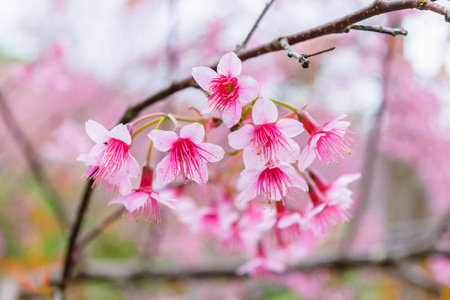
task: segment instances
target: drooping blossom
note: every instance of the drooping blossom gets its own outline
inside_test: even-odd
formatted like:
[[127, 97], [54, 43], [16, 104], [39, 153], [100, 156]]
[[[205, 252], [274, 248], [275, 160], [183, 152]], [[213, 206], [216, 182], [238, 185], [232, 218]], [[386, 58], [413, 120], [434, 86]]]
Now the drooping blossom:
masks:
[[259, 202], [269, 203], [282, 200], [284, 203], [284, 199], [289, 189], [299, 188], [304, 191], [308, 191], [308, 187], [305, 181], [295, 170], [291, 165], [276, 165], [270, 161], [267, 165], [259, 168], [251, 169], [244, 169], [241, 174], [241, 179], [239, 183], [239, 187], [244, 190], [238, 195], [238, 201], [249, 201], [257, 197]]
[[361, 173], [351, 174], [346, 174], [341, 176], [333, 181], [329, 181], [321, 176], [316, 172], [309, 170], [309, 174], [311, 178], [314, 182], [319, 190], [324, 196], [327, 200], [327, 202], [334, 202], [338, 201], [343, 209], [347, 209], [354, 203], [352, 198], [353, 192], [348, 188], [348, 184], [349, 184], [357, 180], [361, 177]]
[[166, 200], [160, 197], [158, 193], [153, 190], [153, 169], [148, 166], [144, 166], [142, 170], [142, 176], [140, 185], [138, 189], [134, 189], [130, 194], [114, 199], [108, 203], [108, 205], [115, 204], [123, 204], [125, 208], [124, 214], [127, 214], [130, 220], [136, 219], [136, 221], [142, 218], [145, 222], [149, 221], [150, 210], [151, 212], [150, 222], [161, 222], [161, 215], [158, 202], [167, 206], [170, 208], [175, 209], [174, 205], [171, 202], [171, 200]]
[[294, 163], [300, 155], [300, 149], [298, 145], [292, 138], [303, 132], [303, 127], [301, 123], [293, 119], [283, 118], [277, 122], [278, 114], [276, 105], [270, 99], [262, 98], [256, 101], [253, 107], [252, 116], [254, 125], [247, 124], [237, 131], [230, 133], [228, 137], [230, 146], [236, 149], [244, 149], [243, 154], [244, 161], [246, 168], [253, 168], [263, 166], [272, 159], [277, 159], [282, 161]]
[[169, 152], [171, 153], [160, 161], [156, 168], [157, 175], [156, 178], [158, 183], [161, 185], [167, 184], [176, 179], [178, 174], [182, 174], [183, 180], [190, 179], [200, 184], [208, 182], [208, 176], [207, 165], [212, 162], [216, 162], [222, 159], [224, 155], [224, 151], [220, 146], [209, 143], [202, 143], [205, 133], [204, 127], [198, 123], [193, 123], [182, 128], [180, 132], [180, 138], [174, 131], [153, 130], [148, 134], [149, 138], [153, 141], [155, 148], [163, 152]]
[[335, 162], [338, 157], [343, 157], [342, 152], [350, 153], [350, 144], [351, 140], [348, 135], [348, 128], [350, 123], [346, 121], [340, 121], [347, 116], [346, 115], [342, 115], [330, 122], [328, 122], [321, 126], [306, 112], [302, 111], [298, 116], [304, 127], [310, 135], [307, 146], [303, 150], [299, 158], [298, 165], [299, 170], [303, 172], [308, 167], [309, 167], [316, 157], [323, 163], [328, 164]]
[[312, 205], [308, 207], [307, 217], [313, 229], [319, 234], [325, 233], [331, 225], [335, 225], [341, 222], [347, 222], [350, 218], [350, 214], [348, 211], [348, 204], [345, 200], [341, 198], [333, 199], [326, 199], [322, 193], [318, 189], [311, 185], [309, 185], [309, 191], [308, 191], [311, 201]]
[[285, 264], [270, 257], [266, 253], [261, 242], [259, 242], [257, 248], [256, 255], [245, 264], [239, 267], [235, 272], [239, 275], [250, 274], [248, 275], [252, 277], [256, 277], [268, 275], [276, 273], [280, 273], [284, 272], [286, 268]]
[[91, 150], [89, 154], [81, 154], [78, 158], [78, 160], [85, 162], [89, 167], [83, 175], [84, 178], [94, 178], [94, 185], [107, 181], [112, 184], [116, 175], [120, 174], [134, 178], [138, 177], [140, 169], [138, 162], [132, 157], [129, 150], [132, 146], [131, 141], [131, 136], [129, 130], [126, 125], [120, 124], [109, 131], [100, 124], [90, 119], [86, 124], [86, 131], [88, 135], [96, 144]]
[[217, 73], [209, 67], [199, 67], [193, 68], [192, 75], [201, 88], [207, 92], [209, 96], [207, 103], [202, 109], [200, 113], [210, 113], [220, 109], [222, 110], [222, 119], [229, 129], [240, 121], [242, 110], [242, 104], [249, 103], [258, 97], [259, 89], [257, 81], [251, 77], [246, 75], [240, 76], [242, 65], [240, 60], [234, 52], [225, 54], [221, 59], [217, 67]]

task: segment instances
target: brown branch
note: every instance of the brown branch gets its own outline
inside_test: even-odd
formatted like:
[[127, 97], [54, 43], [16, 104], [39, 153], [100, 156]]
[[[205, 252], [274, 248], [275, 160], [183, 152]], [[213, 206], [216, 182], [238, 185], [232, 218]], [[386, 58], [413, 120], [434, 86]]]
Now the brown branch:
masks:
[[279, 41], [280, 46], [286, 51], [289, 58], [293, 58], [299, 61], [303, 68], [309, 68], [310, 62], [307, 58], [314, 56], [331, 51], [335, 49], [335, 47], [328, 48], [314, 53], [308, 54], [299, 53], [294, 50], [288, 42], [286, 38], [280, 38]]
[[11, 136], [17, 143], [25, 158], [34, 180], [37, 182], [40, 189], [44, 194], [44, 198], [49, 206], [56, 219], [62, 228], [64, 229], [68, 226], [66, 219], [64, 210], [62, 205], [62, 201], [55, 189], [48, 179], [38, 156], [32, 144], [20, 127], [19, 123], [15, 117], [2, 93], [0, 91], [0, 114], [6, 128]]
[[245, 39], [242, 44], [237, 46], [237, 50], [244, 49], [245, 49], [247, 44], [249, 40], [261, 21], [264, 16], [268, 10], [275, 1], [276, 0], [272, 0], [267, 3], [266, 3], [265, 7], [254, 24], [252, 28]]
[[368, 25], [354, 24], [347, 27], [345, 32], [349, 32], [351, 30], [355, 30], [368, 31], [386, 34], [388, 34], [394, 37], [398, 35], [402, 35], [405, 36], [409, 33], [403, 27], [399, 28], [392, 28], [380, 26], [372, 25]]
[[[121, 280], [129, 281], [141, 279], [166, 278], [199, 279], [224, 278], [231, 278], [246, 277], [235, 273], [237, 266], [232, 268], [217, 268], [190, 270], [168, 269], [170, 270], [157, 270], [151, 267], [147, 267], [137, 263], [133, 265], [128, 261], [121, 263], [96, 263], [90, 260], [83, 269], [74, 279], [77, 280], [90, 280], [94, 279], [101, 280]], [[340, 270], [364, 267], [397, 267], [401, 260], [410, 259], [420, 259], [435, 254], [441, 254], [446, 256], [450, 256], [450, 251], [438, 250], [432, 248], [411, 250], [409, 253], [394, 252], [382, 258], [374, 258], [372, 254], [367, 254], [345, 258], [337, 256], [330, 256], [313, 258], [288, 268], [287, 272], [296, 270], [307, 271], [323, 268], [330, 268]]]
[[[285, 37], [290, 45], [294, 45], [298, 43], [313, 39], [327, 35], [345, 33], [347, 27], [358, 22], [365, 20], [374, 16], [399, 10], [412, 9], [429, 10], [445, 16], [447, 22], [450, 22], [450, 12], [447, 8], [435, 3], [422, 2], [422, 0], [377, 0], [371, 4], [355, 12], [320, 26]], [[127, 123], [137, 116], [142, 110], [168, 96], [189, 87], [197, 87], [197, 85], [190, 75], [178, 81], [174, 81], [167, 87], [161, 90], [155, 94], [130, 107], [120, 119], [119, 123]], [[270, 42], [239, 53], [239, 58], [243, 61], [272, 52], [283, 50], [279, 42], [279, 38]], [[211, 68], [216, 69], [217, 63], [208, 66]]]

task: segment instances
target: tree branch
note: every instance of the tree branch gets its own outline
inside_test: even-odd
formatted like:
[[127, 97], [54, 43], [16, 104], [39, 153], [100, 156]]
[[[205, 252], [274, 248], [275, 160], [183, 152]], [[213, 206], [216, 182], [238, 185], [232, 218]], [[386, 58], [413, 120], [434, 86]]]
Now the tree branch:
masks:
[[403, 27], [399, 28], [392, 28], [380, 26], [372, 25], [368, 25], [354, 24], [347, 27], [345, 32], [350, 32], [348, 31], [352, 30], [371, 31], [386, 34], [388, 34], [394, 37], [397, 35], [401, 35], [405, 36], [409, 33]]
[[245, 49], [247, 44], [253, 33], [256, 29], [264, 16], [270, 7], [275, 1], [276, 0], [272, 0], [267, 3], [266, 3], [265, 7], [258, 18], [254, 24], [252, 28], [245, 39], [242, 44], [237, 46], [237, 50], [244, 49]]
[[335, 49], [335, 47], [333, 47], [310, 54], [305, 54], [296, 52], [289, 44], [286, 38], [280, 38], [279, 41], [280, 46], [287, 52], [287, 56], [290, 58], [294, 58], [299, 61], [303, 68], [309, 68], [310, 62], [307, 58], [310, 57], [314, 56], [327, 52], [331, 51]]

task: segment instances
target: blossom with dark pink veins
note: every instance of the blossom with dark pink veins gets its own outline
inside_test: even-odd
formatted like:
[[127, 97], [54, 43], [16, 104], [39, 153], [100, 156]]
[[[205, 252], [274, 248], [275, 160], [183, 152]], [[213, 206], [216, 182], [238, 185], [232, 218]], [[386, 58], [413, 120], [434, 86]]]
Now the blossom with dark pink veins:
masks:
[[88, 135], [96, 144], [91, 150], [89, 154], [81, 154], [78, 158], [78, 160], [85, 162], [89, 167], [83, 175], [84, 178], [94, 178], [94, 185], [107, 181], [111, 184], [118, 184], [117, 180], [113, 180], [115, 176], [120, 174], [125, 176], [135, 178], [139, 176], [140, 167], [137, 161], [131, 155], [129, 150], [132, 146], [131, 141], [132, 141], [130, 133], [126, 125], [120, 124], [109, 131], [100, 124], [92, 120], [86, 121], [86, 131]]
[[160, 197], [158, 193], [154, 191], [152, 186], [153, 180], [153, 169], [148, 166], [144, 166], [142, 172], [142, 176], [140, 185], [138, 189], [135, 189], [127, 195], [114, 199], [108, 203], [108, 205], [115, 204], [123, 204], [125, 208], [124, 214], [128, 213], [128, 218], [131, 220], [136, 219], [137, 222], [142, 218], [147, 223], [149, 219], [150, 211], [151, 209], [151, 222], [161, 222], [161, 215], [158, 202], [167, 206], [172, 209], [175, 209], [174, 205], [170, 202], [174, 200], [166, 200]]
[[236, 149], [244, 149], [243, 154], [244, 161], [246, 168], [253, 168], [263, 166], [272, 159], [277, 159], [281, 161], [293, 163], [297, 160], [300, 154], [300, 149], [298, 145], [292, 138], [303, 132], [303, 125], [294, 119], [286, 118], [277, 121], [278, 115], [278, 111], [276, 106], [270, 99], [262, 98], [256, 101], [253, 107], [252, 116], [254, 125], [248, 124], [236, 131], [229, 134], [228, 138], [230, 146]]
[[153, 130], [148, 134], [149, 138], [153, 141], [155, 148], [163, 152], [169, 152], [171, 153], [160, 161], [156, 168], [156, 175], [157, 182], [161, 185], [167, 184], [176, 179], [178, 174], [182, 174], [183, 180], [190, 179], [200, 184], [208, 182], [208, 176], [207, 165], [212, 162], [216, 162], [222, 159], [224, 155], [224, 151], [220, 146], [209, 143], [202, 143], [205, 135], [204, 127], [198, 123], [193, 123], [182, 128], [180, 132], [180, 138], [174, 131]]
[[347, 116], [346, 115], [342, 115], [330, 122], [328, 122], [321, 126], [306, 112], [299, 113], [299, 117], [305, 128], [311, 136], [306, 147], [303, 150], [299, 158], [298, 165], [299, 170], [303, 172], [308, 167], [309, 167], [316, 157], [323, 163], [328, 164], [332, 162], [336, 162], [336, 158], [341, 157], [342, 159], [342, 152], [350, 153], [350, 142], [352, 141], [347, 135], [350, 122], [344, 121], [340, 121]]
[[292, 166], [288, 165], [275, 165], [271, 162], [267, 165], [259, 168], [251, 169], [244, 169], [241, 173], [241, 179], [238, 184], [242, 191], [238, 197], [238, 201], [249, 201], [255, 198], [264, 203], [270, 203], [274, 201], [283, 201], [289, 189], [299, 188], [304, 191], [308, 191], [308, 186], [304, 179], [300, 176]]
[[222, 119], [229, 129], [240, 121], [242, 110], [242, 104], [248, 103], [257, 98], [259, 91], [258, 82], [250, 76], [237, 76], [241, 73], [242, 67], [241, 61], [234, 52], [225, 54], [221, 59], [217, 67], [217, 72], [207, 67], [199, 67], [193, 68], [192, 75], [201, 88], [207, 92], [209, 96], [207, 104], [202, 108], [201, 113], [210, 113], [220, 109], [222, 110]]

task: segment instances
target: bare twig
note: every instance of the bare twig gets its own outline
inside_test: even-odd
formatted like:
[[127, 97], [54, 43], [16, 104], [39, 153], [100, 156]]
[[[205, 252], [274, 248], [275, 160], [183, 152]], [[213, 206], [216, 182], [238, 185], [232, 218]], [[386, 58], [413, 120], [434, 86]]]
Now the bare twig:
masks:
[[394, 37], [398, 35], [402, 35], [405, 36], [409, 33], [403, 27], [399, 28], [393, 28], [380, 26], [372, 25], [366, 25], [355, 24], [351, 25], [346, 28], [346, 32], [348, 32], [351, 30], [371, 31], [386, 34], [388, 34]]
[[331, 51], [335, 49], [335, 47], [328, 48], [311, 54], [305, 54], [296, 52], [289, 44], [286, 38], [280, 38], [279, 43], [282, 48], [286, 51], [289, 58], [294, 58], [300, 62], [303, 68], [309, 68], [310, 61], [307, 58]]
[[399, 278], [403, 279], [403, 280], [431, 293], [435, 295], [439, 295], [439, 286], [435, 283], [429, 279], [427, 277], [421, 269], [416, 265], [411, 264], [406, 262], [402, 262], [397, 265], [395, 272]]
[[82, 249], [88, 244], [112, 223], [123, 215], [124, 208], [120, 208], [102, 220], [102, 222], [93, 229], [90, 230], [87, 234], [80, 238], [78, 242], [76, 244], [75, 248], [80, 250]]
[[11, 136], [17, 143], [25, 158], [32, 175], [37, 183], [40, 189], [44, 194], [44, 198], [47, 202], [60, 225], [63, 229], [67, 227], [67, 223], [61, 199], [51, 183], [48, 179], [40, 162], [38, 155], [35, 151], [33, 146], [25, 134], [20, 127], [6, 100], [0, 91], [0, 113], [6, 129], [8, 130]]
[[237, 46], [237, 50], [241, 49], [245, 49], [249, 40], [261, 21], [264, 16], [268, 10], [275, 1], [276, 0], [272, 0], [267, 3], [266, 3], [265, 7], [254, 24], [252, 28], [245, 39], [242, 44]]

